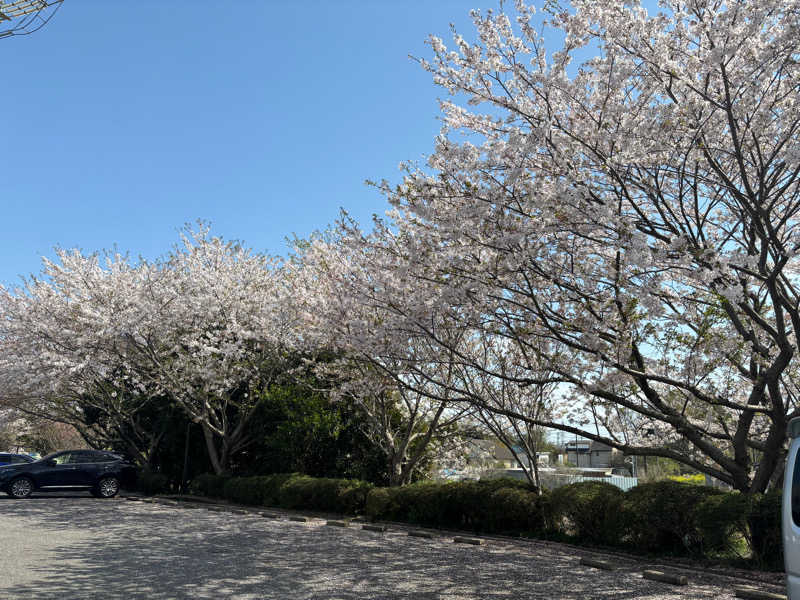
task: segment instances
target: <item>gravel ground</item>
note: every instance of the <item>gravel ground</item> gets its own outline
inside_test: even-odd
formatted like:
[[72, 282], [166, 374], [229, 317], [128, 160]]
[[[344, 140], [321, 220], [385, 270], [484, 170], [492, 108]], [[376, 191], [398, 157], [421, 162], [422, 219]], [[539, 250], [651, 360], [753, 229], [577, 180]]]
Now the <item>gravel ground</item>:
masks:
[[386, 533], [365, 532], [355, 525], [347, 529], [327, 526], [322, 518], [305, 523], [259, 516], [117, 500], [97, 500], [88, 496], [64, 495], [38, 496], [22, 502], [0, 497], [0, 598], [243, 598], [345, 600], [370, 599], [461, 600], [489, 599], [660, 600], [734, 599], [733, 580], [719, 575], [695, 573], [686, 588], [642, 579], [640, 571], [647, 566], [623, 560], [619, 570], [609, 572], [578, 565], [578, 556], [567, 547], [524, 541], [491, 539], [481, 546], [454, 544], [451, 537], [409, 538], [405, 530], [394, 528]]

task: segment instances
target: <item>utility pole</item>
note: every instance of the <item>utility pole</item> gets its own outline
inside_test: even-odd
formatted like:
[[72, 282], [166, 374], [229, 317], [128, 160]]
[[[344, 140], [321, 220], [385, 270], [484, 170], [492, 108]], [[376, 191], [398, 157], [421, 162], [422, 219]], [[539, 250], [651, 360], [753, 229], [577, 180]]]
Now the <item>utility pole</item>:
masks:
[[54, 16], [64, 0], [0, 0], [0, 38], [30, 34], [42, 28]]

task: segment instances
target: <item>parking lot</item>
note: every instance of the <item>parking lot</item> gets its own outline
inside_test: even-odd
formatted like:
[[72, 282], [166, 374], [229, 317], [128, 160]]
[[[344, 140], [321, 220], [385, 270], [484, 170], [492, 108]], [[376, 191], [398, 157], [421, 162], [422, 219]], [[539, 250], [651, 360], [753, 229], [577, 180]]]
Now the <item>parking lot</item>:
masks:
[[0, 499], [0, 598], [238, 598], [327, 599], [401, 598], [462, 600], [483, 599], [725, 599], [734, 597], [732, 583], [720, 577], [690, 577], [690, 586], [680, 587], [641, 578], [642, 565], [624, 565], [611, 573], [580, 565], [568, 547], [515, 540], [489, 540], [482, 546], [458, 544], [444, 534], [431, 539], [410, 537], [406, 529], [394, 528], [384, 533], [366, 531], [355, 525], [348, 528], [331, 527], [322, 518], [306, 523], [260, 516], [121, 500], [97, 500], [87, 495], [61, 494], [16, 501], [4, 496]]

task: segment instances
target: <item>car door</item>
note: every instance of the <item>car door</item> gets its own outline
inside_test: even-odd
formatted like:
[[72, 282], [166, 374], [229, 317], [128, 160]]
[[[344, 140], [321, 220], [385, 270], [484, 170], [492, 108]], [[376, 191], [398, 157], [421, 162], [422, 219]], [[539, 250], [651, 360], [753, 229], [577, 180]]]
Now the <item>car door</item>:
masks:
[[72, 462], [73, 456], [73, 452], [63, 452], [53, 456], [47, 461], [37, 465], [35, 475], [39, 488], [60, 487], [68, 487], [80, 485], [78, 472], [76, 463]]
[[103, 452], [93, 451], [83, 451], [79, 453], [75, 453], [74, 459], [78, 465], [77, 476], [81, 485], [90, 486], [94, 485], [106, 469], [108, 461]]
[[92, 477], [92, 472], [94, 466], [92, 459], [92, 453], [89, 451], [73, 451], [68, 462], [73, 466], [73, 485], [86, 486], [91, 485]]

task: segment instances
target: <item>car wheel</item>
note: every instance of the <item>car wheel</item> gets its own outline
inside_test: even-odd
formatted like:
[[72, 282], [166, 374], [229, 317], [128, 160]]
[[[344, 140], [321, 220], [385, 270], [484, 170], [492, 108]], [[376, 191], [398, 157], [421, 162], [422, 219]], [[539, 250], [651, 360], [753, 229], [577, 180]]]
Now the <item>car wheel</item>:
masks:
[[119, 480], [115, 477], [103, 477], [98, 483], [95, 490], [95, 496], [102, 498], [112, 498], [118, 494], [120, 486]]
[[27, 477], [21, 477], [16, 479], [10, 483], [8, 490], [9, 495], [14, 498], [21, 499], [29, 497], [34, 489], [33, 481]]

